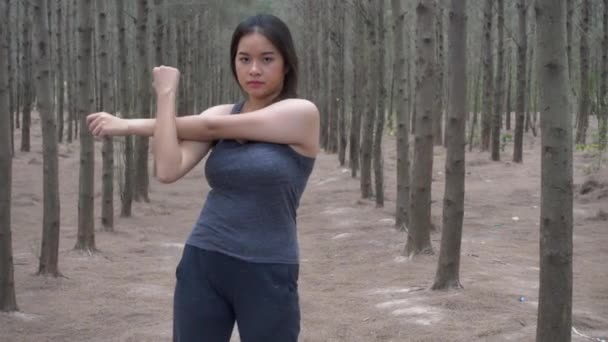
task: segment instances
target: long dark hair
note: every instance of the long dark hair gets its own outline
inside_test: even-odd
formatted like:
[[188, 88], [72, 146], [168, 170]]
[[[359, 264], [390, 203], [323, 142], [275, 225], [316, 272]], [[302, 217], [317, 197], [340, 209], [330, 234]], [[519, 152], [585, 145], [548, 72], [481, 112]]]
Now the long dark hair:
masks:
[[235, 61], [239, 42], [243, 36], [253, 33], [259, 33], [266, 37], [279, 51], [283, 58], [286, 71], [284, 78], [283, 87], [281, 92], [275, 100], [276, 101], [284, 99], [297, 97], [298, 69], [298, 59], [290, 31], [286, 24], [276, 16], [265, 14], [260, 14], [247, 18], [238, 25], [233, 34], [230, 48], [231, 64], [232, 72], [238, 83], [238, 78], [236, 72]]

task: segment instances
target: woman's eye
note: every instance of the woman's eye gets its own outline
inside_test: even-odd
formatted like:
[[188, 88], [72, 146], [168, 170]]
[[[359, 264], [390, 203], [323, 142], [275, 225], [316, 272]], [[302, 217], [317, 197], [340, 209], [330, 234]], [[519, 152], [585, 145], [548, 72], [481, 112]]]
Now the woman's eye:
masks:
[[241, 61], [239, 62], [245, 63], [249, 62], [249, 58], [245, 57], [241, 57], [239, 60]]
[[264, 60], [265, 63], [269, 63], [273, 61], [273, 58], [269, 57], [265, 57]]

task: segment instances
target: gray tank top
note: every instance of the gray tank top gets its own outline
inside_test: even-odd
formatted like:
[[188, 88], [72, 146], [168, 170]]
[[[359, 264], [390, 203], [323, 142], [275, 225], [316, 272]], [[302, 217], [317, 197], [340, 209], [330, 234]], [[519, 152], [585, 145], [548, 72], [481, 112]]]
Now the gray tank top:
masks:
[[[298, 263], [299, 251], [296, 226], [296, 219], [299, 203], [314, 165], [315, 159], [300, 154], [287, 145], [251, 141], [243, 144], [234, 140], [225, 139], [218, 142], [210, 153], [205, 165], [205, 174], [211, 189], [197, 221], [186, 243], [202, 249], [223, 253], [246, 261], [266, 263]], [[244, 103], [240, 103], [234, 106], [232, 114], [239, 114]]]

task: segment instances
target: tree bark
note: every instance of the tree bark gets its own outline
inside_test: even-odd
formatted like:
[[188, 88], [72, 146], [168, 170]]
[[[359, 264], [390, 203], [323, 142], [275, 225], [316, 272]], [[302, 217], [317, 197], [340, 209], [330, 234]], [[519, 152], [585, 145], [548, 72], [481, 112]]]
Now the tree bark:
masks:
[[349, 156], [351, 172], [351, 176], [355, 178], [360, 168], [361, 129], [362, 119], [363, 114], [362, 110], [365, 104], [365, 98], [361, 91], [365, 86], [364, 78], [366, 79], [368, 65], [365, 62], [364, 52], [365, 42], [365, 27], [363, 15], [361, 11], [362, 4], [362, 0], [356, 0], [353, 10], [353, 29], [355, 37], [361, 37], [361, 39], [351, 44], [352, 48], [353, 64], [353, 82], [351, 120], [351, 126], [349, 140]]
[[416, 7], [417, 21], [416, 27], [417, 41], [416, 79], [417, 114], [415, 122], [416, 128], [414, 142], [414, 152], [411, 175], [412, 187], [411, 186], [408, 234], [405, 250], [405, 256], [412, 257], [419, 254], [433, 254], [430, 238], [431, 224], [431, 195], [433, 160], [433, 136], [432, 127], [435, 90], [434, 85], [435, 77], [435, 35], [433, 29], [436, 7], [436, 2], [432, 0], [419, 0]]
[[94, 145], [93, 138], [86, 128], [86, 117], [94, 108], [95, 95], [90, 72], [93, 68], [93, 61], [92, 44], [94, 37], [93, 33], [92, 0], [78, 0], [76, 4], [78, 12], [78, 60], [77, 64], [78, 92], [78, 116], [80, 120], [80, 161], [78, 217], [78, 236], [75, 248], [90, 252], [95, 251], [94, 208]]
[[591, 5], [591, 0], [582, 0], [581, 13], [581, 20], [580, 24], [581, 28], [580, 43], [580, 89], [579, 108], [577, 118], [576, 144], [585, 144], [588, 125], [588, 120], [591, 102], [591, 95], [589, 69], [589, 41], [590, 19], [591, 13], [590, 9]]
[[540, 280], [537, 331], [536, 342], [571, 342], [572, 311], [573, 195], [573, 159], [571, 118], [568, 112], [568, 72], [567, 57], [563, 52], [566, 47], [565, 16], [565, 1], [537, 0], [535, 10], [538, 27], [538, 77], [539, 81], [542, 135], [541, 182], [540, 245]]
[[29, 1], [25, 1], [23, 4], [24, 17], [22, 30], [22, 41], [23, 53], [22, 57], [23, 73], [23, 106], [21, 128], [21, 151], [26, 152], [30, 152], [30, 137], [31, 113], [35, 94], [34, 96], [32, 69], [32, 45], [31, 47], [32, 38], [31, 29], [32, 25], [30, 3]]
[[64, 36], [64, 16], [63, 11], [64, 3], [60, 0], [56, 5], [56, 9], [57, 25], [55, 33], [56, 37], [56, 63], [57, 70], [56, 70], [57, 98], [57, 135], [59, 144], [63, 141], [64, 127], [65, 88], [64, 66], [64, 44], [63, 40]]
[[384, 162], [382, 144], [384, 134], [386, 94], [387, 92], [385, 82], [385, 61], [384, 56], [380, 52], [386, 50], [384, 27], [384, 18], [385, 0], [376, 0], [377, 2], [374, 14], [373, 10], [370, 14], [377, 16], [375, 21], [378, 43], [378, 53], [376, 54], [377, 62], [372, 65], [377, 65], [376, 83], [378, 88], [377, 107], [377, 117], [375, 121], [375, 128], [373, 148], [373, 163], [374, 169], [375, 191], [376, 207], [380, 208], [384, 206]]
[[[148, 51], [148, 25], [147, 20], [149, 12], [148, 0], [137, 0], [137, 24], [136, 39], [138, 64], [137, 71], [138, 83], [136, 88], [138, 93], [136, 101], [137, 105], [135, 112], [143, 118], [150, 118], [150, 103], [151, 97], [150, 88], [151, 82]], [[134, 199], [138, 201], [150, 202], [148, 194], [149, 186], [148, 157], [149, 142], [148, 137], [137, 136], [135, 140], [135, 170]]]
[[[361, 160], [360, 190], [362, 198], [370, 198], [373, 196], [372, 183], [372, 161], [374, 126], [376, 116], [378, 92], [377, 70], [371, 67], [367, 69], [367, 107], [364, 113], [362, 125]], [[376, 18], [373, 11], [374, 0], [367, 0], [364, 15], [367, 31], [367, 55], [370, 65], [378, 65], [378, 45], [375, 22]]]
[[409, 150], [409, 140], [410, 122], [408, 82], [405, 68], [408, 52], [404, 47], [405, 39], [405, 14], [402, 7], [402, 0], [391, 0], [393, 17], [394, 29], [393, 40], [394, 38], [394, 56], [395, 66], [394, 75], [397, 91], [396, 104], [395, 108], [397, 113], [397, 192], [395, 225], [398, 230], [405, 230], [408, 222], [409, 197], [410, 193], [410, 173]]
[[600, 97], [600, 102], [601, 106], [598, 114], [599, 120], [599, 151], [605, 151], [607, 144], [608, 118], [608, 0], [603, 0], [603, 34], [601, 58], [601, 63], [602, 67], [601, 74]]
[[492, 118], [491, 151], [491, 159], [494, 161], [500, 161], [501, 130], [504, 95], [504, 27], [505, 23], [504, 14], [504, 0], [497, 0], [498, 14], [497, 23], [498, 37], [497, 56], [496, 85], [495, 89], [494, 110]]
[[60, 224], [60, 209], [58, 164], [57, 129], [54, 114], [52, 110], [52, 80], [50, 71], [52, 62], [50, 53], [48, 16], [46, 2], [45, 0], [35, 1], [33, 7], [35, 54], [35, 65], [37, 104], [42, 126], [43, 144], [43, 216], [42, 243], [40, 254], [38, 273], [44, 275], [59, 276], [58, 261]]
[[[119, 110], [123, 118], [131, 119], [131, 109], [130, 104], [131, 94], [129, 90], [129, 81], [130, 69], [128, 65], [125, 15], [125, 4], [124, 0], [116, 0], [117, 19], [118, 27], [118, 45], [119, 75], [118, 86], [122, 95], [120, 99]], [[134, 157], [133, 136], [126, 136], [124, 142], [124, 169], [121, 193], [121, 217], [131, 217], [132, 213], [132, 204], [134, 192], [134, 177], [135, 173], [134, 166]]]
[[435, 280], [432, 289], [436, 290], [454, 288], [462, 288], [459, 278], [461, 244], [464, 212], [465, 184], [465, 132], [467, 88], [467, 61], [466, 57], [467, 45], [467, 29], [466, 0], [452, 0], [450, 11], [448, 38], [450, 42], [449, 61], [451, 73], [450, 81], [450, 93], [453, 97], [449, 104], [450, 108], [448, 112], [448, 125], [446, 129], [447, 145], [447, 151], [445, 167], [445, 193], [443, 203], [443, 225], [440, 252]]
[[434, 110], [433, 127], [433, 137], [435, 146], [443, 146], [443, 128], [444, 96], [444, 82], [445, 76], [444, 72], [445, 68], [444, 50], [444, 13], [442, 0], [440, 0], [436, 15], [436, 25], [435, 29], [437, 33], [437, 64], [436, 68], [437, 72], [436, 93], [435, 99], [436, 101], [436, 109]]
[[523, 163], [523, 135], [524, 129], [525, 107], [526, 81], [526, 66], [527, 62], [526, 58], [527, 52], [527, 34], [526, 30], [527, 26], [527, 7], [526, 0], [518, 0], [516, 7], [518, 12], [518, 38], [519, 42], [517, 48], [517, 73], [516, 114], [514, 138], [514, 142], [513, 161], [517, 163]]
[[[110, 36], [110, 31], [108, 27], [108, 4], [107, 0], [97, 0], [98, 38], [99, 38], [98, 55], [100, 97], [101, 111], [113, 112], [114, 106], [114, 95], [111, 90], [112, 76], [110, 65], [110, 55], [111, 51]], [[103, 160], [102, 165], [102, 196], [101, 219], [102, 226], [105, 231], [114, 231], [114, 203], [113, 199], [114, 191], [114, 148], [112, 136], [103, 138], [102, 156]]]
[[[0, 112], [3, 113], [0, 117], [0, 311], [18, 311], [15, 293], [14, 270], [12, 245], [11, 222], [11, 197], [12, 175], [12, 152], [10, 142], [10, 131], [11, 129], [10, 116], [5, 114], [9, 112], [9, 94], [10, 90], [8, 82], [8, 75], [4, 72], [0, 72]], [[0, 70], [7, 70], [10, 50], [6, 40], [4, 38], [8, 31], [9, 21], [2, 19], [0, 23]], [[5, 14], [8, 10], [8, 1], [4, 0], [0, 0], [0, 14], [6, 18]]]
[[484, 21], [483, 38], [482, 43], [484, 47], [483, 50], [484, 82], [483, 95], [483, 112], [481, 120], [482, 125], [481, 132], [481, 151], [486, 151], [490, 148], [491, 127], [493, 115], [492, 114], [492, 102], [494, 90], [494, 86], [492, 45], [492, 36], [493, 16], [492, 7], [495, 0], [485, 0], [484, 5]]

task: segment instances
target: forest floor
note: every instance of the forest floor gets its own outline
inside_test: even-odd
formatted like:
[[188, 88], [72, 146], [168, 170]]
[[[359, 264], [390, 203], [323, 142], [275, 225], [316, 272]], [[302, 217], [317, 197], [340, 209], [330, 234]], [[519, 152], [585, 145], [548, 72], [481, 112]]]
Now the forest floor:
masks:
[[[386, 137], [385, 144], [386, 203], [384, 208], [376, 208], [374, 201], [360, 199], [358, 179], [351, 178], [349, 170], [338, 166], [336, 155], [320, 154], [302, 201], [298, 216], [301, 260], [299, 289], [302, 312], [301, 341], [534, 341], [537, 317], [539, 260], [540, 139], [526, 135], [523, 165], [510, 162], [512, 145], [507, 143], [502, 162], [490, 162], [488, 153], [467, 152], [466, 199], [460, 275], [464, 289], [456, 291], [429, 291], [435, 275], [438, 254], [408, 260], [402, 256], [406, 235], [394, 229], [396, 154], [394, 137]], [[59, 265], [64, 277], [52, 278], [37, 276], [42, 224], [42, 151], [38, 119], [34, 117], [31, 153], [17, 152], [13, 163], [12, 232], [17, 297], [20, 313], [0, 314], [0, 341], [7, 341], [170, 341], [172, 326], [172, 300], [176, 266], [181, 255], [183, 244], [197, 217], [208, 190], [201, 163], [183, 179], [169, 186], [151, 180], [151, 203], [135, 203], [133, 218], [115, 218], [115, 234], [96, 230], [96, 245], [100, 252], [91, 255], [76, 251], [79, 143], [60, 145], [61, 236]], [[591, 153], [578, 151], [575, 155], [574, 251], [574, 294], [573, 311], [574, 341], [590, 341], [583, 336], [608, 338], [608, 173], [608, 164], [599, 172], [588, 172], [595, 158]], [[434, 223], [440, 226], [444, 185], [444, 148], [435, 148], [432, 215]], [[96, 224], [99, 228], [101, 141], [96, 141]], [[590, 178], [598, 184], [588, 183], [588, 193], [580, 195], [581, 185]], [[440, 232], [432, 234], [433, 247], [439, 248]], [[117, 194], [114, 205], [118, 214], [120, 202]]]

